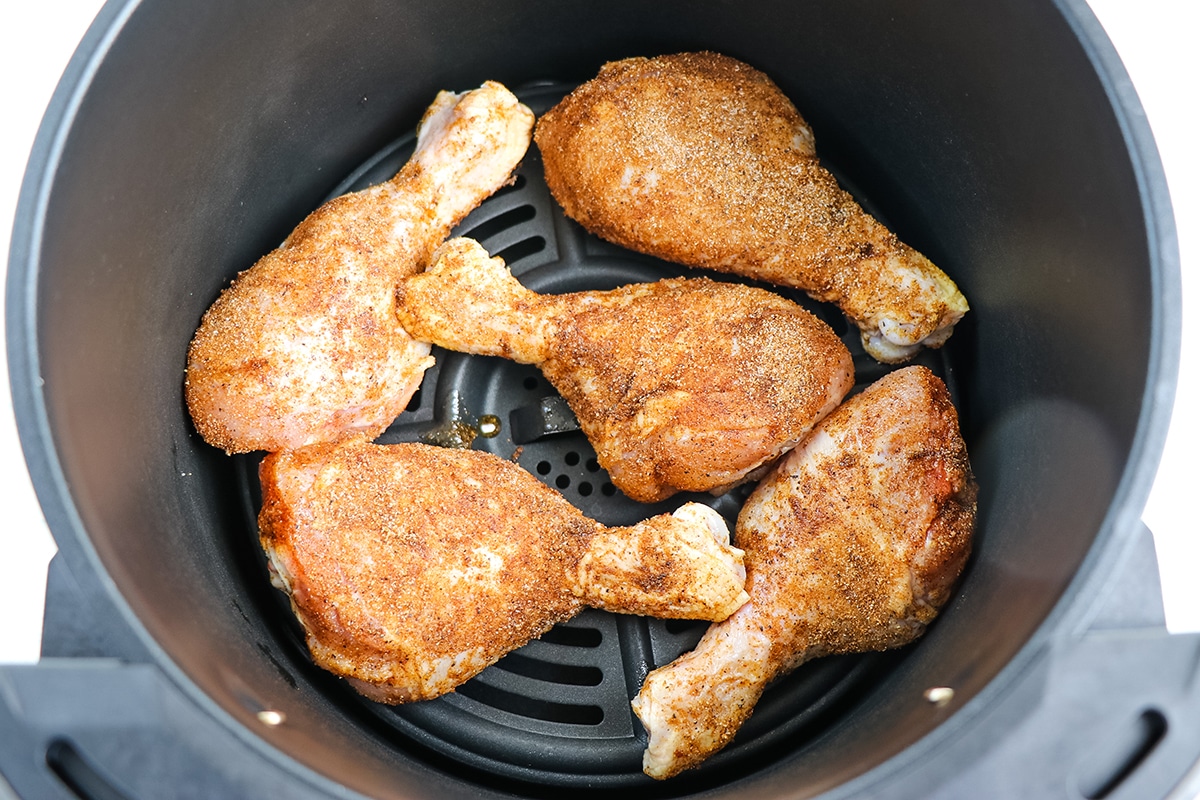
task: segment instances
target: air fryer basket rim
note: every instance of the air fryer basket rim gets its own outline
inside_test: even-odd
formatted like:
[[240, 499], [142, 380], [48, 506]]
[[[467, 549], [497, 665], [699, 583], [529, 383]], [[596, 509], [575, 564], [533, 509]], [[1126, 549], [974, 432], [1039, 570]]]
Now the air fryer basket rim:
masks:
[[[1054, 4], [1075, 33], [1092, 64], [1114, 109], [1141, 192], [1140, 202], [1150, 253], [1153, 313], [1147, 381], [1129, 459], [1095, 540], [1063, 595], [1029, 641], [992, 681], [951, 718], [904, 752], [840, 788], [846, 792], [879, 780], [881, 775], [905, 768], [997, 700], [1051, 638], [1086, 627], [1100, 588], [1117, 567], [1134, 540], [1166, 436], [1177, 373], [1181, 323], [1179, 256], [1166, 181], [1149, 126], [1131, 83], [1115, 51], [1084, 0], [1055, 0]], [[242, 725], [201, 690], [144, 627], [104, 567], [74, 505], [70, 488], [56, 453], [40, 377], [36, 316], [42, 224], [69, 128], [95, 74], [121, 30], [140, 5], [139, 0], [110, 0], [98, 15], [69, 64], [52, 99], [38, 133], [21, 190], [10, 253], [6, 298], [10, 382], [22, 446], [39, 500], [62, 557], [73, 571], [95, 574], [123, 618], [174, 685], [240, 739], [277, 764], [302, 771], [310, 783], [342, 797], [347, 790], [280, 751]]]

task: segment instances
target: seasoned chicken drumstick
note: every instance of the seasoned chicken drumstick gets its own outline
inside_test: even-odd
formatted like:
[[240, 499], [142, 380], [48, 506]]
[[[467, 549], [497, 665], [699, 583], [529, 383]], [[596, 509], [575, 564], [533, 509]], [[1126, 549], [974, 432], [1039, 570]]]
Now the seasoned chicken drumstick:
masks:
[[650, 734], [643, 767], [651, 777], [665, 778], [696, 765], [726, 745], [751, 713], [767, 682], [818, 656], [899, 647], [918, 637], [946, 601], [969, 552], [975, 514], [976, 489], [953, 407], [943, 383], [924, 367], [909, 367], [882, 378], [825, 419], [758, 487], [739, 515], [735, 539], [745, 553], [749, 602], [724, 622], [711, 626], [693, 651], [649, 674], [632, 706]]
[[288, 449], [355, 435], [377, 436], [403, 410], [432, 362], [427, 344], [414, 341], [395, 319], [394, 287], [405, 276], [424, 268], [432, 252], [467, 213], [507, 181], [528, 147], [533, 121], [532, 113], [501, 85], [491, 82], [465, 94], [439, 93], [419, 124], [416, 149], [411, 159], [391, 181], [329, 201], [306, 218], [279, 247], [236, 278], [204, 316], [189, 349], [185, 395], [195, 426], [206, 441], [229, 452]]
[[547, 184], [567, 214], [593, 233], [623, 246], [687, 265], [730, 272], [804, 290], [817, 299], [835, 302], [859, 326], [866, 351], [883, 362], [904, 361], [923, 346], [940, 346], [969, 307], [961, 292], [943, 272], [867, 214], [817, 161], [812, 132], [793, 105], [767, 76], [739, 61], [712, 53], [686, 53], [654, 58], [633, 58], [606, 64], [596, 78], [580, 86], [539, 120], [534, 136], [543, 156]]
[[635, 500], [653, 503], [679, 491], [718, 491], [743, 482], [799, 441], [816, 421], [833, 409], [853, 385], [853, 364], [847, 348], [827, 325], [791, 301], [764, 290], [700, 279], [678, 279], [560, 295], [540, 295], [524, 288], [497, 258], [490, 258], [477, 242], [463, 238], [447, 241], [426, 272], [408, 279], [400, 290], [400, 317], [413, 336], [457, 351], [500, 356], [539, 366], [573, 410], [614, 484]]
[[425, 699], [448, 692], [506, 654], [589, 605], [617, 612], [684, 618], [723, 620], [746, 600], [741, 551], [731, 547], [724, 519], [704, 505], [686, 504], [673, 514], [654, 517], [630, 528], [607, 528], [587, 518], [560, 495], [511, 462], [481, 451], [451, 450], [419, 444], [376, 445], [353, 441], [267, 455], [260, 468], [264, 502], [259, 521], [262, 544], [269, 557], [273, 582], [289, 594], [316, 663], [349, 680], [363, 695], [389, 704]]

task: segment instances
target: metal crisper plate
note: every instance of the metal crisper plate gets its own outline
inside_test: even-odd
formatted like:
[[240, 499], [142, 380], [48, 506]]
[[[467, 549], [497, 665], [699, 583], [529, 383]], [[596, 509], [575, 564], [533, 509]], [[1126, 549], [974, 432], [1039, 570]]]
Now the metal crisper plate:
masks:
[[[654, 795], [673, 795], [731, 780], [816, 736], [881, 677], [898, 654], [831, 657], [810, 662], [770, 687], [732, 744], [700, 768], [665, 783], [655, 783], [640, 772], [646, 734], [629, 706], [647, 673], [694, 647], [706, 623], [650, 619], [588, 610], [505, 657], [451, 694], [434, 700], [394, 707], [370, 702], [310, 664], [300, 630], [281, 592], [277, 596], [268, 612], [279, 617], [280, 630], [289, 632], [299, 665], [305, 665], [348, 705], [368, 714], [367, 723], [403, 749], [481, 782], [549, 796], [565, 787], [600, 790], [637, 786]], [[585, 514], [607, 525], [628, 525], [691, 500], [711, 505], [733, 525], [750, 486], [723, 495], [681, 494], [652, 506], [635, 502], [613, 487], [585, 436], [576, 429], [522, 443], [514, 442], [510, 414], [534, 412], [545, 399], [558, 395], [536, 368], [498, 358], [458, 354], [434, 347], [435, 363], [408, 408], [377, 441], [436, 441], [452, 431], [473, 430], [482, 416], [493, 415], [501, 422], [498, 436], [476, 436], [470, 445], [512, 460], [556, 489]], [[563, 215], [544, 184], [540, 154], [532, 145], [511, 185], [500, 190], [467, 217], [453, 234], [474, 237], [493, 255], [501, 256], [524, 285], [543, 294], [603, 288], [682, 275], [701, 275], [731, 281], [737, 278], [690, 270], [620, 248], [594, 237]], [[800, 303], [838, 331], [853, 353], [859, 389], [889, 370], [863, 353], [856, 331], [836, 309], [784, 288], [768, 287]], [[408, 133], [369, 160], [338, 186], [331, 197], [390, 179], [411, 155], [416, 133]], [[257, 548], [258, 456], [237, 457], [246, 500], [247, 533]], [[539, 116], [573, 87], [545, 82], [516, 92]], [[916, 359], [942, 376], [958, 400], [943, 351], [924, 352]], [[877, 211], [838, 174], [839, 179], [872, 214]]]

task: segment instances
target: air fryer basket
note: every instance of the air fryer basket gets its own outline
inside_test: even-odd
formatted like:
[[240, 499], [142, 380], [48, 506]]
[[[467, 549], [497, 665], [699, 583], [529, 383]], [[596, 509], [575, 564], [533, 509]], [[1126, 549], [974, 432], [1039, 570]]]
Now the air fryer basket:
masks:
[[[60, 552], [52, 566], [42, 664], [0, 671], [1, 770], [16, 789], [84, 797], [486, 797], [626, 793], [641, 797], [1058, 796], [1155, 796], [1175, 786], [1200, 751], [1195, 639], [1164, 634], [1152, 550], [1138, 519], [1165, 431], [1178, 337], [1178, 269], [1165, 187], [1148, 134], [1115, 58], [1081, 2], [883, 6], [872, 2], [459, 3], [155, 3], [107, 5], [68, 70], [35, 146], [14, 232], [8, 290], [10, 361], [23, 447]], [[411, 151], [413, 126], [434, 93], [500, 79], [539, 112], [611, 58], [706, 48], [736, 56], [771, 74], [814, 127], [820, 157], [870, 211], [950, 273], [973, 305], [947, 346], [918, 358], [948, 380], [981, 488], [976, 550], [957, 595], [920, 643], [894, 652], [814, 661], [774, 684], [733, 744], [694, 772], [657, 784], [639, 772], [645, 735], [628, 706], [647, 671], [692, 647], [703, 626], [586, 611], [437, 701], [394, 707], [371, 703], [310, 662], [283, 596], [269, 586], [255, 534], [257, 456], [228, 457], [200, 441], [181, 400], [186, 346], [201, 314], [234, 274], [273, 246], [322, 199], [390, 177]], [[421, 390], [381, 442], [474, 435], [486, 414], [500, 420], [499, 436], [475, 435], [472, 446], [514, 458], [595, 518], [620, 525], [678, 505], [684, 497], [645, 507], [616, 492], [537, 369], [441, 351]], [[603, 288], [680, 273], [681, 269], [601, 242], [564, 218], [548, 195], [534, 147], [514, 184], [487, 201], [460, 225], [538, 292]], [[791, 294], [833, 325], [853, 349], [860, 386], [883, 374], [836, 310]], [[732, 521], [746, 490], [703, 500]]]
[[[647, 739], [629, 704], [648, 671], [693, 648], [707, 623], [659, 620], [591, 611], [574, 619], [506, 658], [450, 695], [435, 701], [393, 708], [368, 702], [341, 688], [351, 704], [363, 706], [397, 734], [454, 760], [458, 766], [528, 784], [612, 789], [646, 784], [640, 765]], [[516, 462], [560, 492], [591, 517], [611, 525], [629, 525], [656, 513], [669, 513], [686, 500], [705, 503], [723, 515], [732, 529], [751, 484], [717, 497], [702, 492], [649, 505], [631, 500], [613, 486], [564, 402], [536, 368], [501, 359], [437, 351], [437, 362], [406, 412], [377, 440], [470, 444]], [[540, 155], [534, 147], [517, 170], [517, 181], [484, 202], [453, 233], [473, 237], [504, 261], [528, 288], [545, 293], [607, 288], [681, 274], [680, 267], [634, 254], [591, 236], [561, 213], [543, 181]], [[737, 772], [737, 765], [823, 730], [832, 709], [869, 684], [881, 668], [876, 657], [816, 660], [772, 687], [734, 745], [715, 758], [701, 776], [704, 785]], [[333, 197], [392, 177], [412, 152], [415, 136], [411, 133], [386, 147], [332, 191]], [[782, 290], [836, 327], [853, 353], [860, 387], [880, 377], [888, 369], [864, 353], [857, 330], [833, 307], [812, 301], [801, 293]], [[246, 501], [244, 529], [252, 577], [264, 573], [254, 525], [259, 508], [257, 456], [239, 457]], [[544, 82], [515, 89], [521, 100], [540, 116], [572, 86]], [[292, 627], [294, 660], [305, 662], [303, 638], [282, 595], [270, 590], [268, 601], [280, 628]], [[943, 351], [928, 351], [917, 359], [955, 384]], [[491, 415], [500, 423], [497, 436], [479, 435], [480, 421]]]

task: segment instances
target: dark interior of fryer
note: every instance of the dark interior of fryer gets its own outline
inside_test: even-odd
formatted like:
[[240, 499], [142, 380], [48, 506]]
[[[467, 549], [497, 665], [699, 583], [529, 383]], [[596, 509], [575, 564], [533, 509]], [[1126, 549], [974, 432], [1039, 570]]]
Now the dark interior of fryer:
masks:
[[[442, 794], [511, 790], [547, 796], [625, 787], [642, 796], [673, 796], [737, 781], [737, 790], [817, 793], [873, 768], [930, 732], [979, 691], [1034, 637], [1102, 529], [1137, 430], [1151, 342], [1152, 279], [1138, 183], [1105, 89], [1067, 21], [1049, 4], [962, 5], [951, 0], [882, 10], [876, 3], [526, 3], [511, 8], [468, 2], [408, 6], [370, 2], [252, 7], [228, 0], [193, 8], [149, 3], [135, 10], [95, 68], [88, 97], [75, 112], [43, 233], [37, 340], [48, 418], [74, 507], [98, 559], [158, 652], [219, 711], [310, 768], [365, 793], [398, 798], [444, 779]], [[922, 357], [950, 382], [982, 492], [975, 555], [958, 594], [922, 641], [896, 654], [816, 661], [775, 686], [734, 745], [692, 775], [657, 785], [640, 775], [641, 732], [627, 705], [646, 669], [691, 646], [697, 626], [587, 613], [512, 656], [445, 700], [395, 709], [370, 704], [308, 662], [280, 595], [268, 586], [254, 536], [254, 458], [232, 459], [204, 444], [190, 426], [181, 396], [185, 350], [201, 314], [233, 276], [275, 245], [324, 197], [389, 176], [404, 158], [405, 137], [437, 90], [501, 80], [541, 107], [612, 58], [708, 47], [744, 60], [773, 77], [814, 128], [819, 155], [864, 205], [951, 275], [973, 306], [945, 349]], [[534, 150], [522, 166], [523, 179], [488, 202], [461, 225], [539, 292], [604, 287], [680, 271], [586, 237], [548, 201]], [[440, 353], [437, 371], [383, 441], [417, 438], [450, 419], [497, 415], [502, 435], [475, 443], [511, 456], [510, 415], [551, 393], [535, 369]], [[518, 461], [603, 522], [652, 514], [611, 489], [581, 434], [567, 432], [527, 442]], [[957, 705], [941, 710], [923, 699], [925, 688], [955, 685]], [[290, 723], [266, 731], [254, 721], [260, 709], [283, 710]], [[809, 304], [852, 341], [841, 315]], [[880, 373], [859, 354], [860, 383]], [[728, 516], [739, 498], [708, 501]]]

